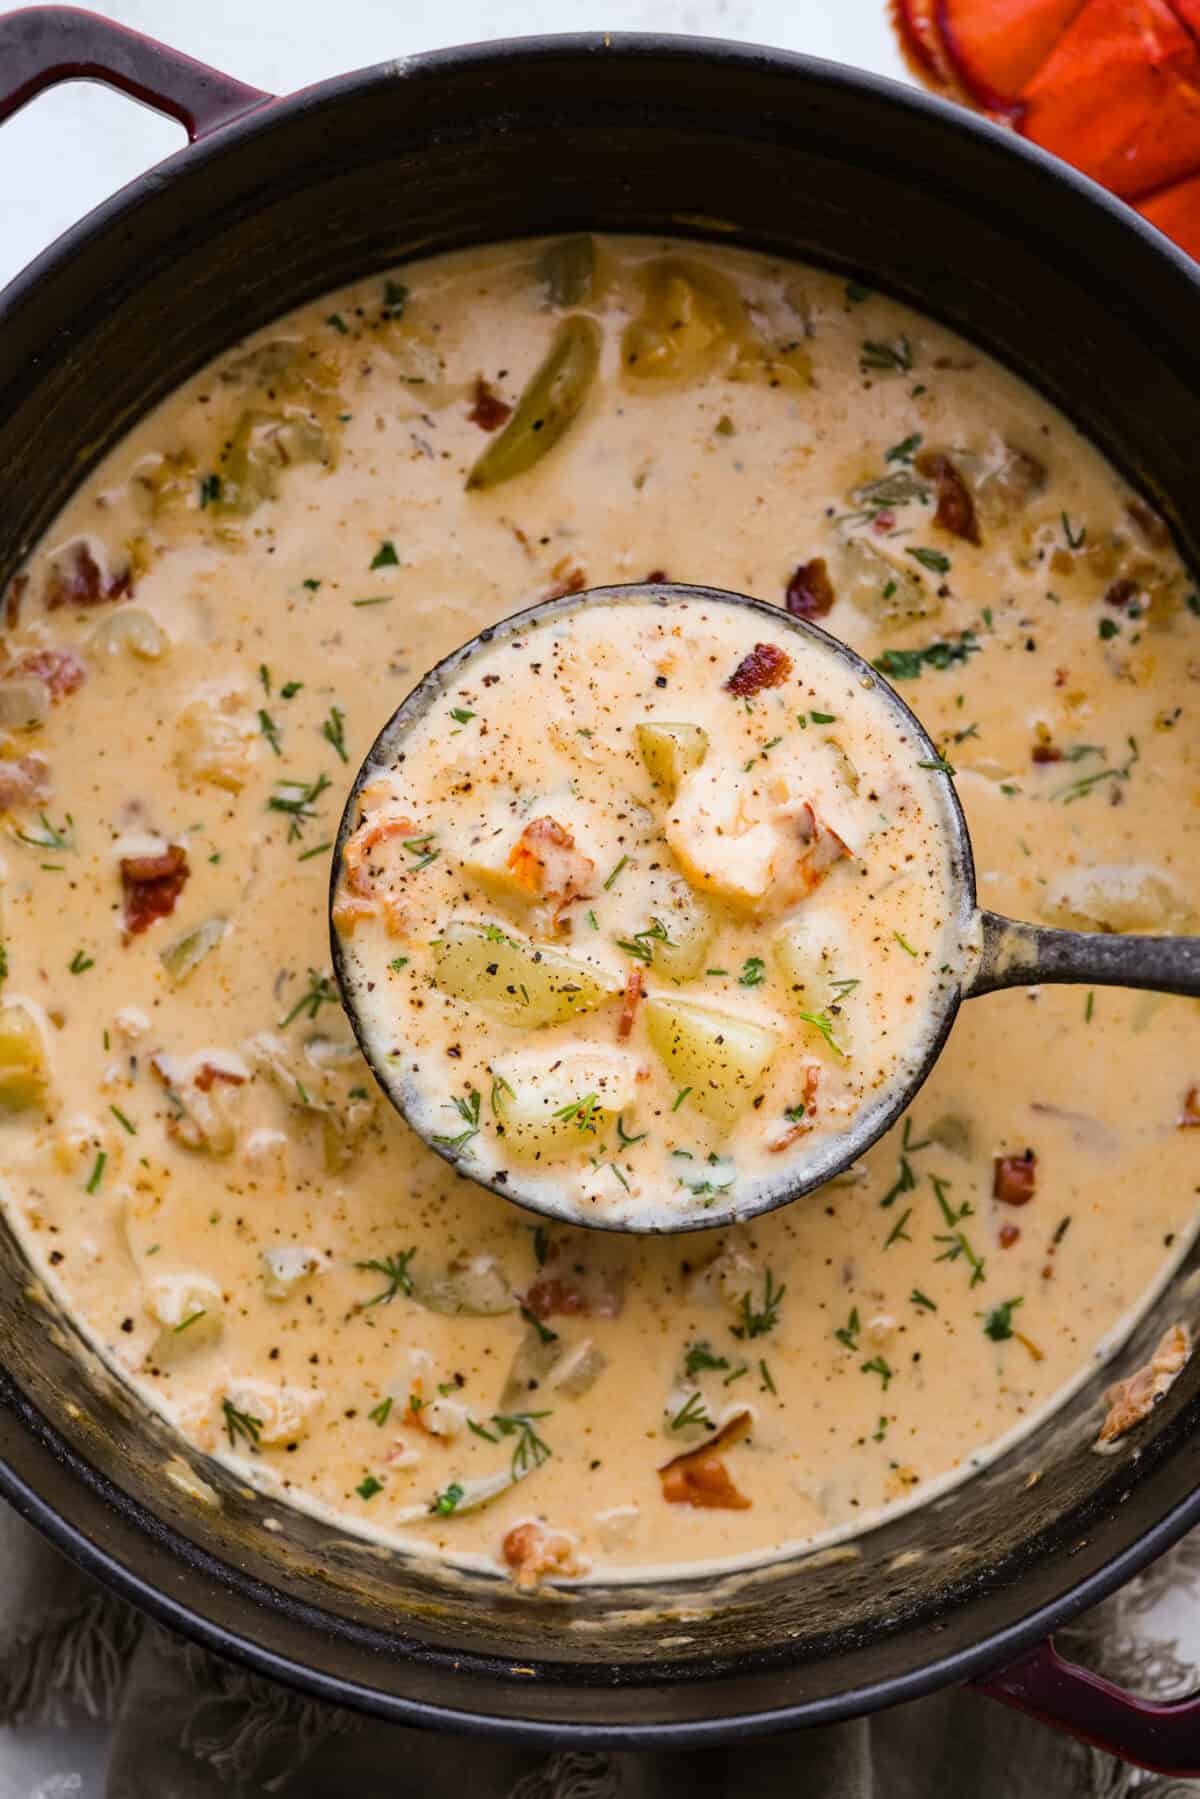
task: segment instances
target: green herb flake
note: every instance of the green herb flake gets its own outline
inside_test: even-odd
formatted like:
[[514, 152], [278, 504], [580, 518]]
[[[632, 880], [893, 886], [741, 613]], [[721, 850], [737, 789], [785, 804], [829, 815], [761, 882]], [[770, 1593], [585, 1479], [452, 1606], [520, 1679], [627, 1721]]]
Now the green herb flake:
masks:
[[741, 1323], [732, 1327], [732, 1334], [738, 1339], [754, 1339], [769, 1332], [778, 1322], [779, 1307], [786, 1292], [786, 1284], [776, 1285], [772, 1272], [769, 1268], [764, 1275], [762, 1300], [760, 1305], [755, 1306], [750, 1292], [743, 1293], [739, 1304], [738, 1313]]
[[856, 1351], [858, 1347], [858, 1338], [861, 1328], [860, 1315], [856, 1307], [851, 1309], [846, 1325], [835, 1329], [833, 1333], [834, 1337], [850, 1351]]
[[861, 1371], [867, 1373], [875, 1373], [879, 1375], [882, 1382], [883, 1390], [886, 1391], [895, 1373], [882, 1356], [878, 1355], [861, 1364]]
[[279, 1029], [286, 1029], [301, 1015], [315, 1020], [324, 1004], [335, 1004], [338, 1000], [338, 991], [331, 978], [310, 967], [308, 971], [309, 987], [279, 1022]]
[[278, 727], [265, 709], [259, 708], [257, 715], [261, 733], [268, 743], [274, 755], [278, 757], [282, 755]]
[[889, 462], [909, 463], [922, 444], [923, 438], [922, 433], [914, 433], [884, 451], [884, 461]]
[[764, 960], [759, 957], [751, 956], [744, 961], [741, 973], [738, 977], [738, 984], [744, 987], [752, 988], [763, 984], [766, 978]]
[[1020, 1297], [1002, 1302], [985, 1316], [983, 1327], [984, 1333], [995, 1342], [1005, 1341], [1013, 1337], [1013, 1312], [1024, 1302]]
[[137, 1135], [137, 1128], [120, 1108], [116, 1104], [111, 1104], [109, 1110], [128, 1134]]
[[369, 565], [370, 572], [380, 568], [400, 566], [400, 559], [395, 548], [393, 541], [389, 539], [382, 542]]
[[336, 705], [331, 707], [328, 717], [322, 723], [321, 734], [333, 748], [342, 762], [345, 763], [349, 760], [345, 744], [345, 718], [343, 712]]
[[369, 1500], [383, 1490], [383, 1483], [373, 1475], [368, 1474], [357, 1486], [355, 1490], [359, 1497], [365, 1501]]
[[222, 1409], [230, 1446], [235, 1447], [240, 1437], [252, 1451], [257, 1450], [263, 1421], [251, 1414], [239, 1411], [227, 1397], [222, 1402]]
[[905, 551], [930, 572], [945, 576], [951, 569], [950, 559], [944, 553], [925, 546], [908, 546]]
[[324, 322], [341, 335], [348, 335], [350, 330], [340, 313], [334, 312], [327, 316]]
[[417, 1252], [415, 1247], [381, 1259], [374, 1259], [353, 1263], [356, 1270], [373, 1272], [383, 1277], [387, 1284], [384, 1289], [368, 1300], [360, 1303], [357, 1309], [361, 1311], [382, 1304], [390, 1304], [398, 1292], [407, 1297], [413, 1294], [413, 1283], [409, 1270], [410, 1263]]
[[107, 1161], [107, 1155], [105, 1151], [101, 1150], [97, 1152], [95, 1161], [88, 1180], [85, 1187], [85, 1191], [90, 1194], [95, 1194], [98, 1190], [102, 1181]]
[[389, 1394], [368, 1412], [368, 1419], [381, 1429], [386, 1423], [393, 1406], [393, 1399]]
[[[83, 973], [95, 966], [94, 959], [87, 955], [84, 950], [78, 949], [68, 965], [68, 971], [75, 976]], [[7, 973], [6, 964], [2, 973]]]
[[710, 1431], [715, 1428], [707, 1412], [703, 1397], [697, 1392], [692, 1392], [679, 1410], [670, 1420], [669, 1428], [675, 1432], [695, 1425]]
[[220, 476], [215, 473], [210, 473], [201, 480], [199, 490], [199, 504], [201, 509], [206, 509], [210, 504], [214, 504], [220, 501], [222, 493], [222, 482]]

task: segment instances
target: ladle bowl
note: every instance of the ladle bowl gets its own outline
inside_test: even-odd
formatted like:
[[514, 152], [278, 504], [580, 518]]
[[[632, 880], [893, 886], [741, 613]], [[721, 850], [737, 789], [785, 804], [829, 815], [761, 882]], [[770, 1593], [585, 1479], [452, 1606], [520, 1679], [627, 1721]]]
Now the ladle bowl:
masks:
[[398, 766], [413, 728], [434, 708], [444, 704], [468, 664], [481, 650], [579, 610], [641, 602], [734, 605], [817, 643], [885, 699], [895, 716], [897, 748], [927, 765], [944, 766], [944, 759], [914, 712], [877, 667], [819, 625], [752, 597], [704, 586], [665, 582], [604, 587], [536, 604], [475, 635], [428, 672], [386, 722], [359, 769], [347, 798], [334, 849], [330, 889], [332, 964], [346, 1011], [363, 1054], [385, 1096], [431, 1149], [455, 1165], [458, 1172], [524, 1208], [559, 1221], [607, 1229], [653, 1233], [723, 1228], [785, 1205], [822, 1186], [858, 1160], [907, 1110], [938, 1060], [962, 1002], [1007, 987], [1062, 983], [1140, 988], [1182, 995], [1200, 995], [1200, 938], [1069, 931], [1011, 919], [978, 907], [971, 836], [949, 767], [942, 778], [952, 901], [965, 951], [960, 978], [942, 984], [922, 1057], [913, 1061], [906, 1078], [865, 1099], [844, 1130], [826, 1136], [795, 1170], [776, 1183], [751, 1188], [743, 1198], [732, 1189], [727, 1203], [667, 1217], [658, 1209], [648, 1221], [582, 1213], [522, 1186], [519, 1179], [462, 1166], [450, 1148], [416, 1123], [410, 1095], [395, 1062], [380, 1055], [360, 1016], [342, 937], [332, 923], [345, 843], [358, 825], [362, 787]]

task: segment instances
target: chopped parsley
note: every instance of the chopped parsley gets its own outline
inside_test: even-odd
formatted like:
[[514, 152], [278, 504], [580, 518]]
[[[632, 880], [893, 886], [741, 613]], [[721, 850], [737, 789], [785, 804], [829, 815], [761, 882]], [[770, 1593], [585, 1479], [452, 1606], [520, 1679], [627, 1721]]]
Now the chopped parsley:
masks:
[[1014, 1334], [1012, 1320], [1014, 1310], [1024, 1302], [1020, 1297], [1002, 1302], [986, 1315], [983, 1327], [984, 1333], [993, 1341], [1000, 1342], [1012, 1338]]
[[369, 1474], [357, 1485], [355, 1492], [365, 1501], [370, 1499], [383, 1490], [383, 1483], [373, 1475]]
[[941, 672], [964, 662], [981, 648], [973, 631], [964, 630], [955, 641], [940, 639], [922, 648], [910, 649], [884, 649], [872, 665], [891, 680], [917, 679], [926, 667]]
[[913, 363], [911, 347], [907, 338], [901, 334], [891, 343], [869, 340], [863, 341], [860, 351], [860, 367], [864, 370], [878, 370], [894, 372], [907, 372], [912, 369]]
[[364, 1310], [380, 1304], [389, 1304], [398, 1292], [407, 1297], [413, 1294], [413, 1283], [409, 1270], [410, 1263], [417, 1252], [415, 1247], [384, 1258], [357, 1262], [353, 1265], [357, 1270], [377, 1273], [387, 1281], [386, 1287], [370, 1299], [361, 1303], [357, 1309]]
[[712, 1430], [714, 1425], [707, 1412], [704, 1399], [700, 1393], [694, 1391], [675, 1415], [670, 1419], [670, 1429], [678, 1431], [695, 1425], [707, 1430]]
[[228, 1439], [231, 1446], [235, 1446], [240, 1437], [253, 1451], [258, 1445], [263, 1422], [260, 1418], [238, 1410], [229, 1399], [225, 1398], [222, 1402], [222, 1407]]
[[835, 1339], [842, 1343], [848, 1350], [855, 1351], [858, 1347], [858, 1337], [861, 1327], [860, 1316], [857, 1307], [851, 1309], [846, 1325], [835, 1329], [833, 1333]]
[[569, 1123], [573, 1123], [580, 1132], [595, 1131], [596, 1127], [595, 1116], [598, 1104], [598, 1095], [592, 1092], [563, 1106], [552, 1114], [553, 1118]]
[[349, 329], [343, 317], [337, 311], [327, 316], [324, 322], [335, 330], [339, 335], [349, 335]]
[[908, 463], [922, 444], [923, 438], [920, 432], [912, 434], [884, 451], [884, 458], [885, 462], [895, 462]]
[[330, 785], [329, 777], [323, 773], [310, 783], [294, 779], [274, 783], [278, 791], [270, 796], [267, 802], [268, 809], [286, 814], [289, 820], [288, 841], [293, 841], [301, 836], [305, 824], [315, 816], [314, 805]]
[[389, 1394], [368, 1412], [368, 1419], [379, 1427], [383, 1427], [386, 1423], [393, 1406], [393, 1399]]
[[68, 971], [74, 975], [79, 975], [95, 966], [94, 959], [87, 955], [84, 950], [78, 949], [68, 965]]
[[268, 712], [260, 707], [257, 714], [261, 733], [268, 743], [273, 753], [278, 757], [282, 754], [278, 728]]
[[753, 956], [744, 961], [741, 973], [738, 977], [738, 984], [744, 987], [750, 988], [763, 984], [766, 978], [765, 971], [765, 964], [762, 958]]
[[698, 1342], [687, 1349], [684, 1363], [685, 1373], [690, 1378], [703, 1371], [724, 1371], [729, 1369], [730, 1364], [727, 1358], [715, 1355], [707, 1343]]
[[514, 1481], [543, 1464], [551, 1455], [551, 1450], [534, 1428], [535, 1422], [549, 1416], [548, 1411], [493, 1415], [491, 1421], [502, 1437], [516, 1436], [517, 1440], [511, 1459], [511, 1471]]
[[941, 575], [947, 574], [951, 567], [950, 559], [942, 552], [923, 546], [908, 546], [906, 552], [929, 571]]
[[322, 723], [321, 734], [331, 745], [343, 763], [348, 761], [344, 732], [345, 718], [341, 710], [336, 705], [331, 707], [328, 717]]
[[436, 1495], [430, 1507], [431, 1513], [441, 1516], [452, 1516], [464, 1496], [464, 1489], [460, 1482], [453, 1481], [443, 1491]]
[[396, 319], [403, 316], [409, 297], [410, 290], [406, 285], [389, 278], [385, 281], [382, 312], [385, 319]]
[[465, 1098], [456, 1096], [450, 1102], [467, 1127], [455, 1136], [433, 1134], [432, 1141], [445, 1147], [453, 1152], [459, 1152], [478, 1134], [480, 1126], [481, 1095], [472, 1087]]
[[279, 1029], [288, 1028], [297, 1017], [304, 1015], [311, 1019], [315, 1019], [323, 1005], [337, 1003], [338, 991], [331, 978], [310, 967], [308, 971], [309, 985], [306, 991], [279, 1022]]
[[756, 1307], [749, 1292], [742, 1295], [738, 1310], [741, 1323], [732, 1328], [732, 1334], [739, 1339], [753, 1339], [766, 1334], [778, 1323], [779, 1308], [786, 1291], [786, 1284], [776, 1286], [772, 1272], [769, 1268], [764, 1275], [762, 1302], [760, 1306]]
[[474, 711], [460, 707], [451, 708], [451, 716], [459, 726], [464, 726], [477, 716]]
[[369, 566], [371, 571], [384, 567], [399, 566], [400, 560], [392, 540], [384, 540], [375, 554]]
[[652, 918], [650, 926], [643, 930], [634, 934], [632, 939], [616, 939], [617, 946], [629, 954], [649, 965], [653, 959], [653, 945], [658, 942], [670, 947], [676, 947], [669, 936], [667, 929], [658, 919]]
[[886, 1391], [894, 1374], [894, 1372], [887, 1362], [880, 1354], [861, 1364], [861, 1372], [876, 1373], [881, 1377], [883, 1390]]

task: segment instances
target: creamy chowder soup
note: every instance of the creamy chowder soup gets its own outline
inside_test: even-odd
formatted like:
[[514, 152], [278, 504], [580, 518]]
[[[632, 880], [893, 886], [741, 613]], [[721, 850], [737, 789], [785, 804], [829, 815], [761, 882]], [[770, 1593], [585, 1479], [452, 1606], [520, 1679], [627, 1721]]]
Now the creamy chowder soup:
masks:
[[[1187, 930], [1200, 874], [1200, 784], [1195, 733], [1200, 605], [1159, 521], [1057, 413], [970, 345], [859, 284], [730, 248], [578, 241], [506, 246], [430, 261], [322, 299], [230, 351], [140, 424], [89, 478], [7, 588], [0, 688], [4, 979], [0, 1026], [4, 1205], [38, 1272], [142, 1398], [262, 1490], [436, 1555], [551, 1577], [741, 1562], [850, 1530], [961, 1475], [1044, 1411], [1121, 1335], [1192, 1229], [1200, 1152], [1200, 1023], [1194, 1003], [1116, 991], [1012, 990], [969, 1004], [911, 1114], [839, 1182], [738, 1229], [645, 1237], [540, 1223], [462, 1175], [402, 1124], [357, 1051], [330, 976], [328, 901], [332, 840], [356, 770], [382, 725], [430, 666], [485, 627], [542, 597], [654, 575], [741, 591], [819, 619], [900, 684], [949, 765], [971, 826], [984, 905], [1083, 929]], [[714, 1006], [787, 1022], [788, 1054], [836, 1069], [792, 1012], [786, 971], [760, 947], [763, 981], [743, 987], [732, 923], [730, 974], [691, 976]], [[490, 1130], [481, 1021], [444, 1044], [442, 1131]], [[604, 1157], [621, 1168], [686, 1125], [705, 1161], [710, 1124], [699, 1111], [645, 1118], [641, 1104], [604, 1122]], [[482, 680], [444, 719], [446, 756], [469, 771], [514, 718]], [[598, 854], [597, 934], [576, 905], [566, 953], [651, 929], [659, 897], [632, 906]], [[764, 705], [736, 728], [772, 760], [773, 713]], [[462, 887], [435, 926], [474, 919], [475, 887]], [[1184, 1331], [1147, 1378], [1160, 1386], [1189, 1351]], [[528, 936], [508, 901], [495, 902], [500, 929]], [[771, 1088], [772, 1124], [804, 1094]], [[687, 884], [685, 848], [658, 872]], [[650, 991], [677, 991], [636, 955]], [[1133, 1399], [1110, 1428], [1137, 1427]]]
[[845, 1158], [843, 1143], [866, 1120], [894, 1113], [936, 1033], [970, 954], [970, 902], [956, 878], [945, 769], [876, 682], [811, 634], [737, 604], [699, 596], [666, 604], [595, 596], [499, 635], [435, 683], [424, 713], [382, 757], [358, 797], [333, 916], [372, 1063], [418, 1129], [471, 1172], [583, 1222], [670, 1225], [766, 1197]]

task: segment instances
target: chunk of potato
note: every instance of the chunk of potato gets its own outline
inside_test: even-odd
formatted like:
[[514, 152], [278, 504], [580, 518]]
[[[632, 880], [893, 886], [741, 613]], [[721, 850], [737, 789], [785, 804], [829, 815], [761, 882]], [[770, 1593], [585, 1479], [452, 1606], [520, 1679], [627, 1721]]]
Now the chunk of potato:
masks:
[[653, 965], [656, 973], [670, 980], [681, 981], [691, 979], [698, 975], [704, 966], [716, 927], [714, 919], [709, 909], [691, 896], [684, 884], [679, 883], [679, 896], [661, 919], [670, 942], [652, 941]]
[[1040, 908], [1043, 918], [1053, 925], [1085, 931], [1148, 932], [1170, 932], [1185, 929], [1194, 914], [1187, 894], [1171, 874], [1147, 864], [1108, 864], [1073, 869], [1048, 888]]
[[593, 1149], [604, 1131], [634, 1098], [637, 1076], [637, 1059], [627, 1051], [582, 1045], [577, 1048], [556, 1047], [550, 1051], [521, 1051], [496, 1060], [493, 1066], [498, 1123], [506, 1151], [523, 1160], [544, 1160]]
[[736, 1016], [681, 1000], [654, 995], [644, 1005], [649, 1041], [680, 1088], [691, 1088], [687, 1103], [725, 1130], [731, 1128], [752, 1099], [778, 1047], [780, 1039], [774, 1030]]
[[463, 921], [450, 921], [435, 949], [435, 983], [442, 991], [486, 1010], [501, 1021], [539, 1029], [601, 1006], [620, 992], [620, 984], [613, 978], [548, 946], [539, 946], [489, 926], [481, 926]]
[[833, 912], [805, 908], [803, 913], [786, 920], [773, 941], [772, 954], [784, 981], [788, 996], [802, 1011], [820, 1010], [829, 999], [831, 982], [839, 972], [850, 965], [849, 938], [843, 923]]
[[0, 1112], [17, 1113], [43, 1103], [47, 1094], [48, 1076], [44, 1043], [37, 1022], [31, 1013], [18, 1004], [0, 1004]]
[[913, 560], [883, 548], [861, 536], [853, 536], [844, 541], [842, 577], [839, 587], [861, 611], [880, 625], [896, 625], [908, 620], [934, 617], [941, 613], [944, 603], [937, 590], [937, 577], [922, 578]]
[[412, 1298], [426, 1309], [445, 1315], [494, 1316], [515, 1310], [518, 1304], [507, 1278], [493, 1255], [483, 1253], [471, 1255], [462, 1251], [438, 1274], [431, 1275], [418, 1268], [413, 1280]]
[[661, 788], [668, 800], [674, 800], [681, 778], [704, 761], [709, 745], [708, 733], [701, 727], [691, 723], [655, 722], [640, 723], [636, 728], [639, 749], [648, 774], [655, 786]]
[[177, 720], [178, 745], [175, 762], [181, 778], [190, 785], [211, 784], [230, 792], [239, 792], [247, 781], [254, 758], [256, 727], [236, 695], [226, 693], [218, 701], [198, 699], [184, 708]]

